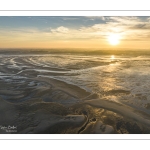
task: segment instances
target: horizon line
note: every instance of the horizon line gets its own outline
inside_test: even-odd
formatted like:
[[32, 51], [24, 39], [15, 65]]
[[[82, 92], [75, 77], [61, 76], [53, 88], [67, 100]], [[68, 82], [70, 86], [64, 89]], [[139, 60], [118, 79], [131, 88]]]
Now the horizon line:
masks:
[[12, 50], [19, 49], [26, 50], [30, 50], [28, 49], [33, 50], [43, 50], [41, 49], [48, 50], [62, 50], [66, 49], [67, 50], [72, 50], [70, 49], [75, 50], [83, 49], [88, 50], [150, 50], [150, 48], [136, 49], [138, 48], [117, 48], [113, 47], [109, 48], [72, 48], [74, 47], [70, 48], [64, 48], [66, 47], [62, 48], [43, 48], [45, 47], [41, 48], [43, 47], [37, 48], [31, 48], [33, 47], [25, 48], [21, 47], [23, 48], [19, 47], [21, 48], [16, 47], [18, 48], [0, 48], [0, 50], [10, 50], [8, 49]]

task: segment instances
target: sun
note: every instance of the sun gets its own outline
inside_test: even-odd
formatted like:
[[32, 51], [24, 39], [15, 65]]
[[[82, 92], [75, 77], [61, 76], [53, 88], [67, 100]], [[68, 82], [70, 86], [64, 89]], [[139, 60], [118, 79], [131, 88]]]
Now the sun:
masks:
[[108, 36], [108, 40], [111, 45], [118, 45], [120, 41], [120, 35], [116, 34], [111, 34]]

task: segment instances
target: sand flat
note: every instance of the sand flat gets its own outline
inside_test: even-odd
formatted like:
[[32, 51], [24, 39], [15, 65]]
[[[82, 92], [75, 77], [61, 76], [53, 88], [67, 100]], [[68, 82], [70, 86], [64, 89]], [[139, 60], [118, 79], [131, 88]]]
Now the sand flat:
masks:
[[[54, 133], [95, 134], [128, 133], [150, 133], [150, 116], [149, 103], [150, 98], [149, 83], [149, 68], [150, 60], [146, 58], [134, 58], [130, 59], [132, 56], [124, 56], [120, 55], [116, 56], [116, 60], [112, 61], [108, 55], [91, 55], [85, 56], [82, 52], [82, 55], [57, 53], [58, 54], [45, 54], [40, 52], [39, 55], [34, 52], [28, 52], [22, 53], [17, 53], [10, 52], [1, 57], [0, 58], [0, 116], [0, 125], [5, 126], [9, 124], [13, 126], [17, 126], [17, 132], [12, 132], [12, 134], [23, 133], [27, 134], [32, 133], [42, 133], [47, 134]], [[1, 129], [0, 133], [8, 133]]]

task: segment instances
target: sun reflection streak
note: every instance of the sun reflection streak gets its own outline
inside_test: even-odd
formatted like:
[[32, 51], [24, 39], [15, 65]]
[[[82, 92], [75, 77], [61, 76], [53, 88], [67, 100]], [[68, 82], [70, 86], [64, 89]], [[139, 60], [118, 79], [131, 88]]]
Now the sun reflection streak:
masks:
[[113, 55], [111, 55], [110, 59], [113, 60], [115, 59], [115, 56]]

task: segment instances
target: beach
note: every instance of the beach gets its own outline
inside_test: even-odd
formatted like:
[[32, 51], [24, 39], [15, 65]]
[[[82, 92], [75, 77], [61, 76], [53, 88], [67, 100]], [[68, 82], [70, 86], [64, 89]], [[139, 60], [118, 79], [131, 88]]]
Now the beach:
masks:
[[118, 53], [105, 53], [105, 51], [94, 52], [90, 53], [86, 52], [78, 52], [74, 53], [70, 51], [65, 52], [61, 51], [43, 51], [25, 50], [20, 52], [19, 50], [1, 50], [0, 53], [0, 133], [3, 134], [149, 134], [150, 132], [150, 69], [149, 67], [150, 63], [149, 54], [145, 55], [146, 52], [135, 52], [121, 51]]

